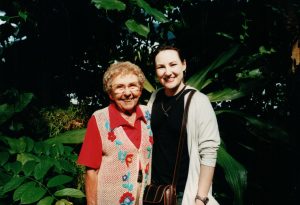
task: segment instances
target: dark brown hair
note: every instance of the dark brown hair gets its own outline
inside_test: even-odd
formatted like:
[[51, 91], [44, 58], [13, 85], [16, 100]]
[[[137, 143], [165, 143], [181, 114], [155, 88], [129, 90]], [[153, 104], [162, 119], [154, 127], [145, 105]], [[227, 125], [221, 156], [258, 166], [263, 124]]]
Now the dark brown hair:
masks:
[[179, 57], [182, 62], [185, 60], [185, 57], [182, 51], [178, 48], [174, 46], [170, 45], [162, 45], [158, 47], [153, 51], [152, 56], [154, 66], [155, 64], [155, 59], [159, 52], [160, 53], [162, 51], [169, 50], [173, 50], [177, 52]]

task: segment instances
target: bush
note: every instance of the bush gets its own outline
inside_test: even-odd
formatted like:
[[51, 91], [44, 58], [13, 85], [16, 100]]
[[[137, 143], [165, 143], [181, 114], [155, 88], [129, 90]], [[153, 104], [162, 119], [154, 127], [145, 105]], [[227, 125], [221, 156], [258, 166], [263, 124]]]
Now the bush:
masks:
[[28, 137], [23, 137], [16, 139], [5, 136], [1, 136], [1, 140], [4, 145], [1, 150], [0, 155], [0, 202], [7, 203], [19, 202], [22, 204], [31, 204], [36, 203], [39, 205], [51, 205], [55, 200], [59, 204], [70, 204], [70, 201], [80, 202], [85, 196], [81, 189], [83, 183], [81, 177], [83, 173], [83, 167], [76, 165], [77, 154], [73, 152], [73, 148], [59, 143], [49, 143], [41, 141], [37, 142]]

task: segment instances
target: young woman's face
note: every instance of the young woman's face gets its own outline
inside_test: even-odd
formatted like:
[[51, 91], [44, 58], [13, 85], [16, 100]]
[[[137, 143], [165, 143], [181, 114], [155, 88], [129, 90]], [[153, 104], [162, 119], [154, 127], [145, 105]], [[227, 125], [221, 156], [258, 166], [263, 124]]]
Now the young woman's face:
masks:
[[182, 62], [179, 56], [177, 51], [173, 50], [163, 50], [158, 53], [155, 58], [155, 64], [156, 74], [160, 83], [164, 86], [166, 94], [168, 95], [172, 95], [176, 94], [182, 89], [184, 85], [183, 78], [183, 73], [186, 69], [186, 62], [184, 61]]

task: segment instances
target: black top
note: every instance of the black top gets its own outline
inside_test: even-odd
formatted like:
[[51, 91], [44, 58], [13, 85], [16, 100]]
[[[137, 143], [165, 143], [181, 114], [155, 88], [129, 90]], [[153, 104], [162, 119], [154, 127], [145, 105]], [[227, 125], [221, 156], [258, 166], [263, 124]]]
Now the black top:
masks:
[[[182, 121], [183, 114], [184, 110], [184, 95], [191, 90], [184, 89], [174, 96], [169, 97], [165, 95], [163, 89], [158, 92], [152, 108], [151, 128], [152, 128], [154, 140], [152, 162], [152, 179], [153, 183], [160, 184], [171, 184], [172, 182], [176, 158]], [[187, 144], [187, 140], [185, 139], [178, 176], [177, 187], [177, 192], [183, 192], [186, 183], [188, 172], [189, 162], [189, 158]]]

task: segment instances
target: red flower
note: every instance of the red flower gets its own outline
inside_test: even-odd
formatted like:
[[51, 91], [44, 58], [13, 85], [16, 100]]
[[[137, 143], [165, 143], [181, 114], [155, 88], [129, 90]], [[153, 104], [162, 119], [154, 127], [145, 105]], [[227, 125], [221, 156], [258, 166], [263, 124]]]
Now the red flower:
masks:
[[115, 132], [109, 132], [108, 135], [108, 139], [113, 142], [116, 138], [115, 134], [113, 133]]
[[130, 204], [130, 202], [134, 201], [135, 198], [133, 196], [130, 192], [125, 192], [127, 193], [124, 193], [121, 197], [119, 201], [121, 204], [124, 203], [126, 204]]
[[129, 166], [129, 164], [132, 163], [133, 154], [127, 154], [126, 159], [125, 157], [125, 162], [127, 166], [128, 168]]
[[146, 175], [147, 174], [149, 173], [149, 162], [146, 166], [145, 171]]
[[149, 136], [149, 141], [153, 146], [154, 141], [153, 140], [153, 136]]

